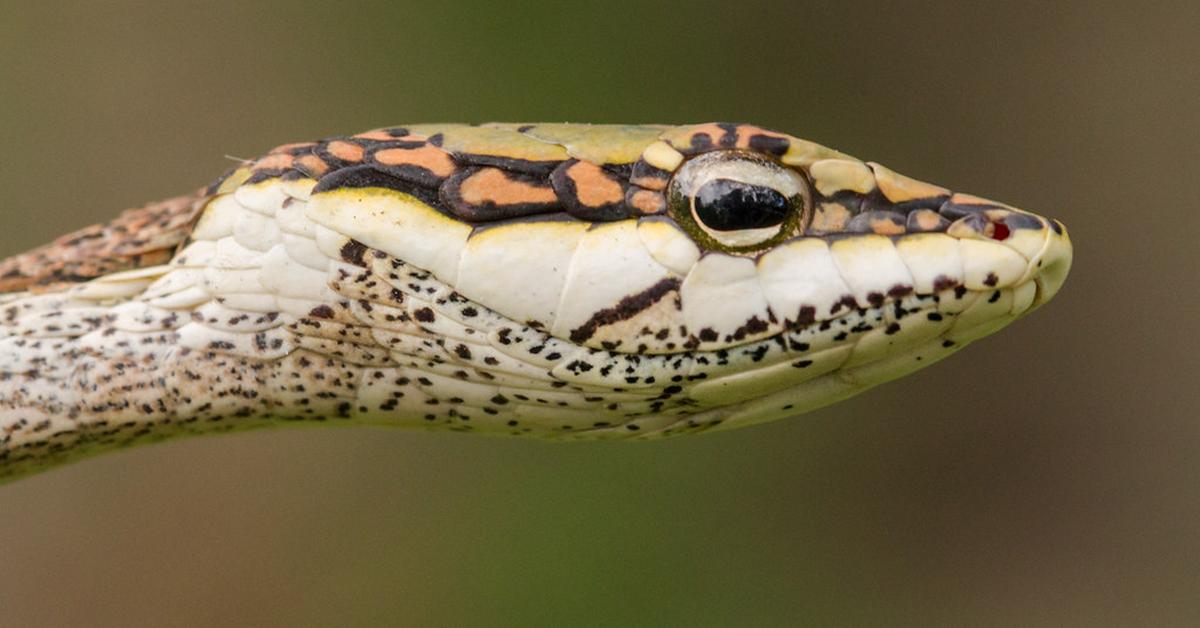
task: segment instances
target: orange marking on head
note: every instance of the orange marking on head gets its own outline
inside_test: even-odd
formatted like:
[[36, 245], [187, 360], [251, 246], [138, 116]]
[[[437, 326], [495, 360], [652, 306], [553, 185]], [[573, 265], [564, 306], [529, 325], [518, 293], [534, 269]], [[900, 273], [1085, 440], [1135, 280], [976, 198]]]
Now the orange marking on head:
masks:
[[925, 231], [931, 231], [937, 229], [941, 223], [941, 216], [936, 212], [929, 209], [919, 209], [909, 215], [915, 222], [917, 227]]
[[665, 190], [669, 181], [666, 179], [655, 177], [636, 177], [632, 178], [630, 182], [633, 184], [646, 189], [658, 191]]
[[849, 210], [844, 206], [838, 203], [821, 203], [816, 211], [809, 229], [814, 233], [835, 233], [843, 231], [851, 216]]
[[648, 190], [638, 190], [632, 194], [628, 200], [630, 205], [641, 214], [646, 215], [651, 215], [660, 213], [664, 211], [666, 207], [666, 203], [662, 194]]
[[327, 146], [327, 151], [334, 156], [344, 161], [357, 163], [362, 161], [364, 154], [364, 150], [362, 146], [348, 142], [338, 140], [329, 143]]
[[884, 219], [873, 219], [870, 225], [873, 232], [880, 235], [899, 235], [905, 233], [905, 229], [903, 225], [898, 224], [892, 220]]
[[619, 182], [610, 174], [598, 165], [588, 162], [580, 161], [573, 164], [567, 169], [566, 174], [574, 184], [577, 198], [582, 205], [590, 207], [600, 207], [611, 204], [620, 203], [624, 197], [624, 192]]
[[439, 177], [447, 177], [456, 170], [457, 166], [448, 153], [432, 145], [425, 145], [417, 148], [390, 148], [377, 151], [373, 156], [375, 161], [382, 164], [394, 166], [409, 165], [424, 168]]
[[296, 166], [311, 176], [320, 176], [326, 173], [330, 167], [320, 158], [312, 154], [299, 157], [296, 161]]
[[523, 181], [510, 179], [503, 170], [495, 168], [484, 168], [463, 181], [460, 188], [461, 197], [467, 204], [480, 205], [491, 203], [498, 205], [551, 204], [558, 200], [552, 188], [535, 186]]
[[284, 169], [292, 167], [295, 159], [292, 155], [284, 153], [274, 153], [262, 158], [255, 162], [252, 167], [257, 170], [280, 169]]

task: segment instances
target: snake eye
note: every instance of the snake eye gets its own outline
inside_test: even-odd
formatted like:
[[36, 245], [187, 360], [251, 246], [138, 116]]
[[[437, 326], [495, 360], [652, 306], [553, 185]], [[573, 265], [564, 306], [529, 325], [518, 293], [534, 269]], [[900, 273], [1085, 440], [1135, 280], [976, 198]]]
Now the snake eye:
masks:
[[716, 151], [703, 154], [682, 165], [672, 180], [670, 192], [670, 209], [677, 222], [688, 229], [704, 248], [744, 253], [757, 251], [797, 233], [802, 225], [809, 196], [808, 187], [801, 175], [762, 155], [740, 151]]
[[732, 231], [773, 227], [782, 224], [786, 219], [792, 204], [780, 193], [768, 187], [753, 185], [729, 179], [714, 179], [703, 185], [695, 195], [694, 210], [697, 218], [708, 228], [717, 231]]

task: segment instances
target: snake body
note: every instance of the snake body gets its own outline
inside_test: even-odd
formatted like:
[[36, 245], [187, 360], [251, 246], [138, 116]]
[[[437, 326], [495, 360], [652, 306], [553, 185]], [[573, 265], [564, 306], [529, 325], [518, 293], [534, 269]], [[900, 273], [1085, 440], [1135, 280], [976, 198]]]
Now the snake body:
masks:
[[0, 264], [0, 473], [14, 477], [112, 448], [171, 437], [301, 422], [403, 426], [571, 439], [653, 438], [743, 426], [803, 413], [934, 363], [1046, 302], [1063, 285], [1072, 251], [1062, 223], [1005, 205], [927, 184], [799, 138], [748, 125], [634, 126], [550, 124], [443, 125], [396, 127], [282, 147], [233, 169], [205, 191], [140, 208]]

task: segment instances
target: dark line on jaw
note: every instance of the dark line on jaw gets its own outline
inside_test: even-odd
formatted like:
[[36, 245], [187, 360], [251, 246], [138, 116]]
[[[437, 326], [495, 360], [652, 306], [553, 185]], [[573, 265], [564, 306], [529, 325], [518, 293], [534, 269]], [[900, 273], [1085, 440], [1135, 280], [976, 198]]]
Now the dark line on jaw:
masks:
[[665, 278], [640, 293], [623, 298], [613, 307], [598, 311], [583, 325], [571, 331], [570, 340], [578, 344], [582, 344], [591, 338], [599, 328], [632, 318], [655, 304], [669, 293], [679, 290], [682, 282], [677, 278]]

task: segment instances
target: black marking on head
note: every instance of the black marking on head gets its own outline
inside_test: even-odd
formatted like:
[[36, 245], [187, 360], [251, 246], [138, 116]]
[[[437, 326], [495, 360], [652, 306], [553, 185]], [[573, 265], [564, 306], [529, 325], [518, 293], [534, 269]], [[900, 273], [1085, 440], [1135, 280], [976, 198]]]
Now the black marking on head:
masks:
[[737, 329], [731, 334], [726, 336], [726, 342], [744, 340], [747, 336], [759, 334], [769, 329], [769, 322], [759, 318], [757, 315], [751, 317], [748, 321]]
[[971, 230], [981, 234], [985, 234], [992, 222], [982, 213], [971, 213], [955, 221], [956, 223], [964, 225]]
[[708, 133], [697, 133], [692, 136], [690, 140], [691, 145], [690, 147], [693, 151], [700, 152], [712, 150], [714, 147], [713, 139]]
[[367, 250], [366, 245], [356, 240], [350, 240], [344, 245], [340, 251], [341, 258], [348, 263], [362, 267], [368, 267], [364, 257]]
[[773, 155], [776, 157], [781, 157], [786, 154], [790, 147], [790, 140], [782, 137], [778, 137], [759, 134], [750, 136], [749, 143], [750, 148], [757, 151]]
[[681, 282], [678, 278], [667, 278], [660, 281], [640, 293], [623, 298], [615, 306], [598, 311], [584, 324], [570, 332], [571, 341], [581, 345], [592, 337], [599, 328], [632, 318], [643, 311], [653, 306], [668, 294], [679, 290]]
[[648, 163], [643, 160], [639, 160], [632, 167], [629, 180], [633, 183], [647, 189], [657, 190], [661, 190], [665, 188], [671, 176], [670, 172], [661, 169]]
[[627, 182], [631, 178], [634, 166], [634, 162], [629, 163], [615, 164], [599, 164], [602, 168], [614, 174], [619, 179]]
[[911, 200], [899, 203], [893, 203], [884, 196], [880, 190], [877, 188], [862, 196], [861, 211], [882, 210], [891, 211], [903, 214], [907, 214], [918, 209], [930, 209], [936, 211], [943, 207], [949, 197], [948, 195], [942, 195]]
[[953, 278], [948, 277], [944, 275], [939, 275], [934, 279], [933, 286], [934, 291], [941, 291], [953, 288], [959, 285], [959, 281]]
[[795, 321], [796, 326], [806, 326], [815, 322], [816, 310], [814, 306], [806, 305], [800, 307], [800, 308]]
[[948, 200], [937, 209], [940, 214], [950, 220], [954, 221], [970, 215], [977, 215], [985, 211], [1005, 208], [992, 204], [967, 204], [955, 203]]
[[548, 176], [553, 169], [558, 166], [561, 160], [544, 161], [537, 161], [491, 155], [464, 153], [452, 153], [455, 159], [463, 163], [478, 166], [490, 166], [499, 168], [508, 172], [522, 173], [544, 178]]
[[736, 146], [738, 138], [738, 128], [742, 125], [739, 123], [719, 122], [714, 125], [722, 129], [724, 132], [718, 140], [719, 145], [724, 148], [732, 148]]
[[223, 183], [236, 171], [243, 166], [239, 164], [229, 168], [211, 184], [205, 189], [205, 195], [210, 196], [215, 195]]
[[391, 174], [383, 172], [374, 166], [368, 165], [362, 165], [336, 170], [321, 178], [312, 190], [313, 194], [345, 188], [382, 188], [395, 190], [407, 193], [412, 193], [413, 185]]
[[847, 190], [840, 190], [828, 196], [821, 195], [814, 187], [814, 205], [819, 207], [823, 203], [831, 203], [840, 205], [847, 209], [853, 215], [857, 215], [861, 210], [864, 199], [863, 195], [853, 191]]
[[1043, 229], [1045, 225], [1042, 219], [1036, 216], [1021, 212], [1012, 211], [1003, 218], [1003, 223], [1011, 229], [1018, 229], [1039, 230]]
[[419, 187], [435, 189], [445, 180], [426, 168], [412, 164], [406, 164], [394, 165], [375, 162], [370, 166], [378, 171]]
[[242, 185], [249, 185], [283, 177], [293, 170], [282, 168], [273, 168], [254, 171], [245, 181]]

